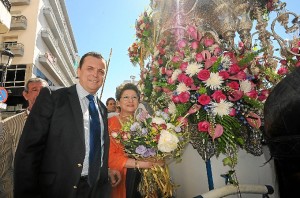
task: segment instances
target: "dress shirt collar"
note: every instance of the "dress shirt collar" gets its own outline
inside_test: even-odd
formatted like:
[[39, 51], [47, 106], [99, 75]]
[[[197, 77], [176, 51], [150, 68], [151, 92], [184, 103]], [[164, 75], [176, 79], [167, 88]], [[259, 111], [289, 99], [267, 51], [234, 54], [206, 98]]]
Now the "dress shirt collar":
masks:
[[[77, 83], [76, 85], [76, 89], [79, 97], [81, 99], [87, 98], [85, 97], [90, 94], [90, 93], [83, 88], [80, 83]], [[95, 96], [93, 97], [97, 97], [97, 93], [93, 94]]]

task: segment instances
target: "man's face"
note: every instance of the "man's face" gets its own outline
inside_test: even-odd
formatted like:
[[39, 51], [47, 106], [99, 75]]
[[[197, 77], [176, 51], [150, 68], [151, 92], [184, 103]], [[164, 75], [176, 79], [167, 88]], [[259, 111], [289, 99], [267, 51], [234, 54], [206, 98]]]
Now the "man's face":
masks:
[[85, 57], [85, 58], [81, 68], [78, 68], [77, 73], [79, 80], [80, 85], [88, 92], [91, 94], [95, 94], [99, 89], [102, 85], [106, 70], [106, 64], [104, 60], [91, 56], [90, 56]]
[[28, 85], [28, 91], [23, 91], [23, 95], [26, 100], [27, 100], [29, 105], [28, 108], [30, 111], [35, 102], [36, 98], [39, 94], [40, 91], [43, 87], [43, 83], [41, 82], [30, 82]]
[[115, 100], [109, 100], [107, 106], [107, 107], [108, 112], [115, 112], [116, 110], [116, 104]]

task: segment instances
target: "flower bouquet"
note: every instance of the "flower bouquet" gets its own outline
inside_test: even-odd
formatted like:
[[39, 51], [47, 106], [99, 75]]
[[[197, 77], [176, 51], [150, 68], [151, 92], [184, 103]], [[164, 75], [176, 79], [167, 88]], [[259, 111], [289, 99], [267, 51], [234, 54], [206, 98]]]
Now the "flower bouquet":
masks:
[[[112, 136], [123, 144], [126, 153], [132, 158], [152, 161], [158, 161], [170, 159], [176, 159], [180, 160], [180, 157], [186, 144], [189, 140], [189, 134], [186, 129], [187, 129], [186, 121], [184, 117], [179, 117], [176, 110], [175, 104], [171, 102], [168, 107], [163, 111], [156, 111], [152, 117], [146, 111], [138, 110], [134, 118], [123, 124], [121, 132], [116, 132], [112, 133]], [[164, 197], [171, 197], [175, 186], [170, 179], [169, 171], [166, 164], [162, 167], [160, 166], [156, 166], [150, 169], [139, 169], [142, 175], [139, 190], [143, 196], [148, 197], [157, 193], [158, 192]], [[195, 112], [199, 109], [199, 105], [194, 105], [186, 115], [187, 116]]]

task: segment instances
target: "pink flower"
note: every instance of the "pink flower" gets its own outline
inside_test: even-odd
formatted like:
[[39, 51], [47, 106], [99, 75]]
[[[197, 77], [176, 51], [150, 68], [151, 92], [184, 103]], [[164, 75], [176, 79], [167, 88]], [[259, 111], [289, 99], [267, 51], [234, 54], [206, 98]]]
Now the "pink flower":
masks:
[[216, 47], [214, 50], [214, 52], [213, 52], [215, 56], [218, 56], [222, 51], [220, 47]]
[[197, 62], [202, 62], [204, 58], [202, 54], [201, 53], [197, 53], [195, 58]]
[[167, 76], [172, 76], [173, 72], [174, 71], [169, 69], [167, 70], [166, 71]]
[[186, 47], [187, 43], [187, 41], [183, 39], [179, 41], [178, 44], [178, 48], [182, 48]]
[[235, 81], [231, 81], [233, 82], [227, 83], [227, 87], [228, 86], [233, 89], [236, 90], [240, 89], [239, 88], [239, 83]]
[[200, 110], [201, 106], [202, 105], [195, 104], [189, 109], [188, 114], [193, 114]]
[[229, 77], [229, 76], [228, 72], [224, 71], [220, 71], [219, 73], [219, 77], [220, 75], [223, 79], [224, 80], [228, 79]]
[[223, 133], [223, 129], [222, 125], [218, 124], [215, 125], [217, 126], [213, 129], [210, 125], [209, 132], [209, 133], [213, 140], [214, 142], [214, 139], [220, 137]]
[[232, 108], [229, 114], [229, 115], [233, 117], [236, 116], [236, 110], [233, 108]]
[[193, 85], [194, 82], [192, 78], [187, 76], [185, 77], [187, 78], [183, 79], [184, 84], [189, 87]]
[[282, 67], [278, 69], [277, 73], [280, 75], [284, 75], [288, 73], [288, 69], [286, 67]]
[[202, 96], [201, 94], [199, 98], [198, 96], [198, 101], [201, 105], [205, 105], [209, 104], [211, 100], [209, 96], [205, 94], [202, 94]]
[[228, 70], [230, 74], [236, 74], [240, 71], [240, 67], [236, 64], [232, 64], [229, 69], [230, 70]]
[[201, 121], [203, 122], [199, 122], [198, 125], [198, 131], [207, 132], [209, 128], [210, 124], [208, 121]]
[[258, 97], [258, 94], [256, 90], [251, 90], [250, 92], [246, 93], [247, 97], [248, 95], [249, 97], [254, 99]]
[[160, 68], [161, 72], [162, 75], [166, 74], [166, 68], [164, 67], [162, 67]]
[[287, 60], [283, 59], [279, 61], [282, 65], [287, 65]]
[[295, 67], [300, 67], [300, 61], [298, 61], [295, 65]]
[[214, 44], [214, 40], [210, 38], [206, 38], [205, 40], [204, 38], [204, 43], [205, 47], [208, 47], [213, 45]]
[[230, 101], [236, 101], [241, 99], [243, 95], [243, 91], [237, 90], [233, 90], [235, 91], [230, 92], [228, 98]]
[[259, 129], [261, 125], [261, 121], [260, 117], [256, 114], [252, 112], [250, 112], [246, 117], [246, 119], [250, 126], [251, 126], [258, 129], [258, 127]]
[[173, 94], [172, 100], [175, 104], [180, 102], [180, 101], [178, 96], [174, 96]]
[[226, 98], [226, 97], [222, 92], [221, 90], [218, 90], [216, 91], [211, 95], [213, 99], [219, 103], [221, 100], [225, 100]]
[[177, 79], [179, 82], [183, 82], [186, 77], [187, 77], [184, 73], [180, 73], [177, 78]]
[[205, 65], [205, 67], [206, 69], [211, 67], [217, 60], [217, 57], [211, 57], [210, 59], [206, 60]]
[[177, 56], [174, 56], [172, 59], [172, 62], [176, 63], [181, 59]]
[[163, 60], [159, 58], [158, 61], [159, 65], [162, 65], [163, 64]]
[[175, 82], [171, 79], [173, 78], [168, 78], [167, 80], [168, 84], [175, 84]]
[[178, 95], [179, 100], [181, 103], [185, 103], [189, 101], [190, 96], [189, 92], [183, 92]]
[[182, 64], [181, 62], [180, 69], [183, 71], [185, 71], [188, 65], [188, 62], [183, 62]]
[[188, 119], [184, 117], [178, 117], [177, 121], [180, 123], [181, 123], [185, 126], [189, 125], [188, 124]]
[[195, 50], [198, 48], [199, 44], [199, 43], [195, 41], [191, 43], [191, 48]]
[[198, 75], [198, 79], [203, 80], [201, 81], [206, 81], [210, 76], [210, 71], [205, 69], [203, 69], [199, 71]]
[[198, 36], [198, 33], [196, 27], [192, 26], [190, 26], [187, 28], [187, 32], [193, 39], [198, 40], [202, 39], [201, 38], [201, 35]]

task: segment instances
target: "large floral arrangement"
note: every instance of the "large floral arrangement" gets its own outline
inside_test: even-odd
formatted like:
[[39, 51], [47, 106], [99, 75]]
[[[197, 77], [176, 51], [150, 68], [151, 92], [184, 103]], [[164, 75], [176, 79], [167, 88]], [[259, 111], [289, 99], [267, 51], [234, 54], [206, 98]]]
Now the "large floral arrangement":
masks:
[[[179, 115], [185, 115], [192, 105], [199, 105], [201, 108], [197, 112], [186, 117], [190, 124], [191, 140], [200, 143], [203, 150], [198, 151], [205, 160], [209, 159], [213, 154], [217, 156], [221, 153], [227, 156], [223, 161], [224, 165], [235, 166], [237, 162], [237, 152], [239, 148], [245, 149], [250, 152], [256, 155], [261, 155], [260, 141], [261, 135], [260, 131], [262, 114], [263, 103], [268, 95], [268, 90], [264, 88], [261, 76], [264, 71], [259, 64], [253, 61], [260, 51], [252, 52], [247, 52], [243, 47], [243, 43], [240, 43], [236, 51], [229, 52], [223, 50], [213, 35], [208, 32], [201, 32], [194, 26], [188, 26], [181, 37], [172, 32], [160, 40], [154, 50], [152, 57], [152, 61], [148, 64], [148, 68], [144, 69], [142, 73], [142, 87], [145, 98], [157, 109], [162, 109], [166, 107], [170, 101], [174, 102]], [[206, 151], [210, 149], [210, 153]]]
[[[170, 159], [176, 159], [180, 160], [180, 157], [185, 146], [189, 139], [189, 134], [186, 129], [187, 125], [184, 121], [184, 117], [178, 116], [175, 104], [171, 102], [168, 107], [162, 111], [156, 111], [151, 117], [145, 110], [137, 111], [136, 116], [127, 122], [123, 123], [121, 132], [113, 132], [111, 136], [124, 145], [125, 152], [130, 156], [136, 159], [140, 159], [158, 161]], [[144, 195], [155, 194], [157, 191], [161, 193], [166, 197], [171, 197], [173, 192], [174, 184], [170, 181], [170, 177], [166, 165], [163, 167], [154, 167], [151, 169], [141, 169], [142, 176], [142, 180], [139, 187], [139, 191]], [[196, 112], [199, 106], [198, 105], [194, 105], [185, 116], [189, 115]]]

